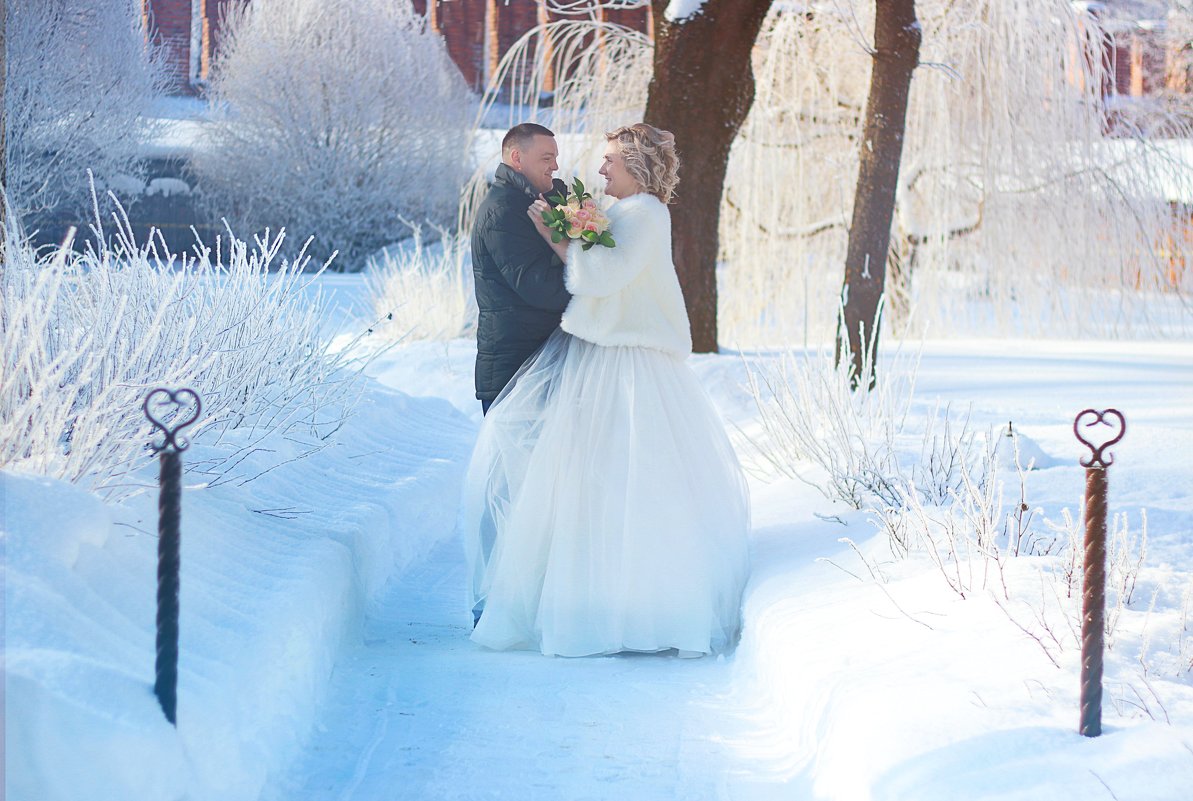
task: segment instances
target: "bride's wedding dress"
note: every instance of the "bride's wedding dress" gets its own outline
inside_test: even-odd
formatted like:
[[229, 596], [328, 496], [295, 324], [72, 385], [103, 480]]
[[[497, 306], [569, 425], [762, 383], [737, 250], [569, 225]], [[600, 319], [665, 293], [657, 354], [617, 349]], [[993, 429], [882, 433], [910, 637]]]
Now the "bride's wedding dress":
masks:
[[616, 202], [608, 212], [617, 248], [570, 246], [565, 278], [573, 297], [559, 329], [522, 367], [485, 417], [466, 480], [462, 518], [472, 574], [474, 602], [484, 610], [472, 640], [493, 649], [538, 649], [549, 655], [577, 656], [632, 651], [719, 652], [732, 642], [739, 628], [741, 595], [747, 573], [748, 496], [742, 473], [717, 412], [685, 360], [691, 349], [688, 321], [670, 253], [670, 218], [666, 206], [652, 195], [637, 194]]

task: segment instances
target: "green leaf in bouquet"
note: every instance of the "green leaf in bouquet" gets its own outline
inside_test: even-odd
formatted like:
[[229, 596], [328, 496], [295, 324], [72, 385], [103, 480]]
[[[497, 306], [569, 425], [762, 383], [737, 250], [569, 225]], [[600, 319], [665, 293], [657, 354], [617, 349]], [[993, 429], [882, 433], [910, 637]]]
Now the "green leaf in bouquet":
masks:
[[582, 250], [586, 251], [593, 247], [596, 243], [591, 241], [587, 241], [582, 244]]
[[555, 205], [564, 205], [566, 202], [566, 198], [558, 192], [546, 198], [549, 202]]
[[591, 242], [595, 242], [599, 240], [599, 236], [595, 232], [586, 230], [581, 232], [581, 237], [586, 241]]
[[608, 231], [602, 233], [599, 239], [600, 244], [609, 248], [613, 248], [616, 246], [616, 242]]
[[552, 243], [559, 243], [563, 238], [563, 234], [557, 230], [552, 232]]
[[577, 177], [574, 181], [573, 189], [574, 193], [578, 198], [582, 199], [585, 194], [585, 187], [582, 181]]

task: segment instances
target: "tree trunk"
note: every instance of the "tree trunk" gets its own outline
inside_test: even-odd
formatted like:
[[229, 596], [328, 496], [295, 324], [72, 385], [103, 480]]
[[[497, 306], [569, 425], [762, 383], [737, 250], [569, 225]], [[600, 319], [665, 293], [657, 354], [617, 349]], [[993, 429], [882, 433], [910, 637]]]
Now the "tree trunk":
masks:
[[911, 311], [911, 288], [918, 255], [918, 238], [913, 235], [904, 235], [896, 233], [893, 237], [888, 253], [887, 263], [890, 273], [885, 283], [884, 293], [886, 300], [883, 306], [883, 316], [890, 321], [893, 331], [898, 331], [909, 322]]
[[701, 11], [683, 21], [669, 22], [663, 17], [667, 2], [654, 2], [651, 9], [654, 33], [654, 62], [644, 121], [674, 133], [681, 159], [680, 182], [672, 209], [673, 254], [691, 325], [694, 352], [717, 351], [717, 299], [716, 266], [719, 247], [718, 224], [723, 187], [731, 146], [752, 105], [755, 96], [751, 56], [761, 25], [773, 0], [706, 0]]
[[858, 176], [848, 243], [843, 290], [843, 332], [838, 330], [836, 359], [839, 364], [846, 346], [853, 365], [853, 386], [860, 384], [864, 363], [869, 362], [868, 386], [872, 388], [875, 380], [874, 364], [880, 327], [880, 302], [883, 295], [887, 257], [905, 127], [907, 106], [912, 74], [918, 63], [921, 30], [915, 15], [915, 0], [877, 0], [875, 18], [875, 46], [869, 95], [865, 115]]

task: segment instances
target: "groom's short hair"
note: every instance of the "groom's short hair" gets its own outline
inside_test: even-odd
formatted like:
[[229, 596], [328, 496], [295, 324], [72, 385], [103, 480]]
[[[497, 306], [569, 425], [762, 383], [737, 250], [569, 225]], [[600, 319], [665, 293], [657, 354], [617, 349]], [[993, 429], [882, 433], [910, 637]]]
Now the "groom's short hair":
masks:
[[511, 128], [504, 136], [502, 142], [502, 153], [504, 158], [513, 147], [523, 151], [532, 144], [535, 136], [543, 135], [552, 137], [556, 136], [551, 130], [539, 124], [533, 123], [521, 123]]

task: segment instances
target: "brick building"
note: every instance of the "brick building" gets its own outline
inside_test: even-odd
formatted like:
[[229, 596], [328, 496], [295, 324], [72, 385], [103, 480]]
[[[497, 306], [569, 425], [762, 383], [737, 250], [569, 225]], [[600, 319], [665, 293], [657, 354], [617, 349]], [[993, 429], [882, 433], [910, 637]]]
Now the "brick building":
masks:
[[1110, 77], [1102, 93], [1107, 96], [1138, 97], [1157, 94], [1167, 91], [1185, 94], [1193, 90], [1193, 61], [1190, 57], [1188, 37], [1193, 34], [1186, 29], [1183, 42], [1181, 32], [1170, 29], [1167, 4], [1161, 0], [1076, 0], [1074, 6], [1097, 18], [1106, 34], [1103, 56]]
[[[431, 28], [444, 36], [448, 52], [469, 85], [478, 91], [483, 90], [502, 56], [527, 30], [559, 15], [547, 11], [540, 0], [392, 0], [396, 2], [412, 2], [417, 13], [425, 15]], [[1177, 59], [1175, 50], [1166, 44], [1163, 21], [1147, 22], [1158, 0], [1076, 0], [1075, 5], [1102, 18], [1110, 32], [1105, 55], [1114, 77], [1103, 89], [1105, 95], [1140, 96], [1167, 89], [1182, 92], [1193, 92], [1193, 80], [1184, 61]], [[165, 49], [174, 94], [199, 94], [208, 76], [213, 56], [219, 47], [221, 21], [227, 7], [252, 0], [143, 0], [143, 12], [149, 37]], [[650, 13], [646, 5], [639, 8], [600, 11], [601, 17], [652, 35]]]
[[[449, 54], [470, 86], [479, 91], [483, 90], [502, 57], [519, 38], [536, 25], [566, 17], [546, 10], [545, 3], [534, 0], [413, 0], [416, 11], [427, 16], [429, 25], [444, 36]], [[603, 10], [596, 12], [598, 18], [617, 23], [648, 34], [652, 34], [649, 7], [645, 5], [634, 9]]]
[[219, 42], [221, 21], [226, 7], [249, 0], [142, 0], [143, 21], [150, 41], [161, 48], [165, 56], [171, 93], [180, 95], [197, 94], [206, 80]]
[[[448, 52], [469, 85], [481, 92], [504, 53], [526, 32], [542, 22], [560, 17], [547, 11], [539, 0], [392, 0], [396, 2], [412, 2], [416, 12], [427, 17], [430, 27], [444, 36]], [[226, 9], [236, 3], [246, 3], [252, 0], [143, 0], [143, 15], [150, 40], [163, 47], [166, 54], [172, 94], [199, 95], [208, 76], [213, 56], [219, 46], [221, 21]], [[648, 8], [644, 7], [598, 12], [602, 18], [648, 33], [651, 23]]]

